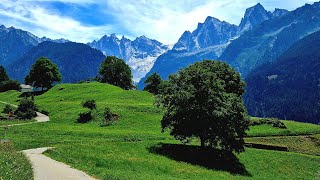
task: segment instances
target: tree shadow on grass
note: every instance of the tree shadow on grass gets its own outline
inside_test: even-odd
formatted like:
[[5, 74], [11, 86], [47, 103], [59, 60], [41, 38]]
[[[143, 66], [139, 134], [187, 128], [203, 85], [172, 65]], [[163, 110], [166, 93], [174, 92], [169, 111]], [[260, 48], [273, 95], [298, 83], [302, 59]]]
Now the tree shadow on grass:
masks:
[[248, 171], [247, 171], [245, 167], [233, 153], [224, 151], [205, 148], [201, 148], [200, 146], [185, 145], [177, 144], [168, 144], [160, 143], [156, 145], [148, 148], [149, 152], [156, 154], [162, 155], [174, 160], [189, 163], [193, 165], [196, 165], [204, 167], [208, 169], [212, 169], [217, 170], [226, 171], [234, 175], [252, 176]]

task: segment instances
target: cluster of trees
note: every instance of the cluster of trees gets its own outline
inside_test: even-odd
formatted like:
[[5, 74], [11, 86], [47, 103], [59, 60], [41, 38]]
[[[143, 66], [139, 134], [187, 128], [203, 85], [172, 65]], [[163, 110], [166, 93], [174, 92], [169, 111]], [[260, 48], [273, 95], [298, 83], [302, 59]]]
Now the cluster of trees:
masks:
[[[132, 75], [130, 67], [125, 63], [125, 61], [114, 56], [108, 56], [101, 64], [99, 71], [99, 76], [95, 79], [103, 83], [108, 83], [117, 86], [127, 90], [135, 88], [132, 81]], [[49, 58], [41, 57], [31, 66], [29, 74], [25, 78], [25, 83], [37, 88], [42, 88], [50, 89], [55, 82], [61, 82], [62, 76], [57, 65], [53, 63]], [[10, 80], [3, 66], [0, 66], [0, 91], [15, 90], [20, 90], [20, 84], [18, 81], [14, 81]]]

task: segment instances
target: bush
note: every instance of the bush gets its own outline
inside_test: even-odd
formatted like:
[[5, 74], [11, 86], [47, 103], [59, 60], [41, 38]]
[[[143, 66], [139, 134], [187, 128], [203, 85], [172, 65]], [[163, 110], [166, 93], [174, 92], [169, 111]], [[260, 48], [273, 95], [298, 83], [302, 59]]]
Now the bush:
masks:
[[16, 110], [16, 108], [8, 104], [6, 105], [5, 106], [2, 112], [3, 113], [7, 114], [11, 112], [15, 112]]
[[88, 100], [84, 102], [82, 102], [82, 106], [85, 108], [87, 108], [91, 110], [93, 110], [97, 108], [95, 100], [91, 99], [93, 100]]
[[90, 111], [86, 112], [84, 112], [79, 114], [79, 118], [77, 120], [78, 123], [86, 123], [92, 120], [93, 119], [92, 112]]
[[33, 100], [27, 99], [25, 99], [25, 98], [21, 100], [19, 105], [15, 113], [19, 120], [20, 119], [24, 120], [28, 119], [31, 119], [37, 116], [36, 111], [38, 110]]
[[102, 126], [107, 126], [111, 125], [113, 121], [118, 119], [120, 117], [117, 114], [113, 113], [109, 107], [105, 107], [103, 115], [103, 121], [101, 125]]
[[19, 91], [21, 89], [20, 84], [18, 81], [12, 80], [6, 80], [8, 81], [4, 81], [0, 83], [0, 92], [5, 92], [11, 90], [15, 90]]

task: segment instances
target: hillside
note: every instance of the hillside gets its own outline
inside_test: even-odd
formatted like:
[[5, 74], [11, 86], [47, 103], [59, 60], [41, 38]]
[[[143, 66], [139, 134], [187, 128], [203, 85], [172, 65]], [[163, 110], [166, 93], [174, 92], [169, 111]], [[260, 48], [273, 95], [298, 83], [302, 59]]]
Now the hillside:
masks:
[[257, 116], [278, 117], [278, 118], [295, 120], [305, 122], [320, 123], [320, 100], [319, 102], [320, 93], [320, 31], [318, 31], [300, 40], [291, 47], [274, 63], [260, 67], [255, 72], [250, 74], [246, 80], [247, 84], [247, 92], [244, 99], [249, 112], [252, 115]]
[[58, 43], [46, 41], [34, 47], [19, 59], [10, 65], [7, 69], [8, 73], [11, 78], [16, 79], [23, 83], [25, 77], [29, 72], [30, 68], [38, 58], [42, 57], [46, 57], [52, 60], [58, 67], [62, 75], [62, 82], [66, 82], [71, 83], [77, 82], [81, 80], [85, 80], [90, 77], [91, 78], [95, 77], [98, 73], [98, 70], [101, 63], [106, 57], [98, 50], [92, 48], [87, 45], [79, 43], [68, 42], [64, 43]]
[[[154, 106], [154, 97], [147, 92], [135, 91], [126, 91], [114, 86], [97, 83], [86, 83], [82, 84], [61, 84], [56, 86], [43, 95], [34, 98], [40, 109], [46, 109], [49, 113], [51, 122], [10, 128], [8, 135], [18, 150], [39, 147], [56, 147], [52, 150], [48, 151], [46, 155], [69, 164], [73, 167], [84, 171], [95, 177], [102, 179], [206, 179], [234, 179], [263, 178], [268, 179], [276, 177], [280, 179], [305, 178], [314, 178], [314, 174], [317, 173], [320, 160], [316, 155], [319, 151], [316, 146], [313, 151], [306, 152], [295, 147], [286, 152], [262, 150], [251, 148], [246, 148], [246, 152], [239, 154], [231, 154], [227, 156], [218, 151], [211, 153], [199, 151], [195, 145], [199, 144], [195, 140], [191, 146], [184, 146], [166, 133], [161, 133], [160, 122], [163, 112]], [[250, 142], [282, 145], [270, 136], [281, 136], [284, 143], [289, 137], [286, 135], [303, 135], [303, 136], [320, 133], [320, 126], [309, 124], [288, 121], [284, 121], [288, 129], [275, 128], [269, 125], [260, 125], [252, 127], [248, 133]], [[87, 124], [74, 123], [80, 112], [87, 111], [79, 105], [88, 98], [97, 100], [98, 111], [102, 110], [107, 106], [120, 116], [119, 120], [110, 126], [100, 127], [101, 120], [97, 119]], [[19, 93], [11, 91], [4, 93], [0, 93], [0, 100], [17, 103]], [[306, 141], [298, 136], [293, 136], [292, 140], [300, 138], [299, 143], [309, 143], [308, 146], [313, 147], [315, 142]], [[310, 137], [319, 138], [315, 134]], [[263, 135], [264, 139], [256, 138]]]
[[245, 77], [256, 68], [263, 64], [276, 61], [278, 57], [286, 51], [289, 47], [300, 39], [318, 30], [320, 26], [320, 2], [317, 2], [312, 5], [308, 4], [295, 10], [278, 17], [267, 20], [258, 25], [250, 31], [246, 32], [238, 38], [234, 40], [230, 44], [219, 58], [219, 59], [227, 62], [239, 71], [243, 77]]

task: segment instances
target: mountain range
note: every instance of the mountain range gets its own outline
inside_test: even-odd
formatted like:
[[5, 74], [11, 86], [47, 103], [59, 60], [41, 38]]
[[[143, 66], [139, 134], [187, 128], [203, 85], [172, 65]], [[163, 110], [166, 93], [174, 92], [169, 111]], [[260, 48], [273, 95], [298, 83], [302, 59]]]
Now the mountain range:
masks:
[[320, 123], [320, 69], [320, 31], [319, 31], [307, 36], [295, 43], [274, 62], [266, 64], [258, 68], [253, 72], [250, 73], [246, 79], [247, 85], [244, 100], [249, 113], [254, 116], [263, 117], [277, 117], [283, 119], [287, 119], [315, 123]]
[[[79, 55], [88, 58], [86, 63], [84, 60], [82, 63], [84, 69], [81, 71], [85, 74], [81, 74], [74, 73], [75, 77], [70, 77], [71, 73], [66, 71], [62, 71], [63, 82], [74, 82], [96, 76], [98, 73], [92, 74], [92, 70], [98, 67], [96, 63], [90, 64], [93, 62], [97, 62], [101, 63], [103, 59], [93, 59], [98, 56], [90, 57], [86, 56], [92, 52], [92, 47], [102, 52], [106, 55], [111, 55], [116, 56], [125, 60], [127, 64], [131, 67], [134, 81], [139, 81], [151, 68], [156, 58], [169, 49], [169, 47], [155, 40], [150, 39], [144, 36], [139, 37], [132, 41], [124, 37], [120, 41], [114, 33], [110, 36], [103, 36], [100, 40], [85, 44], [82, 44], [89, 47], [84, 49], [83, 46], [76, 46], [68, 40], [64, 39], [52, 39], [45, 37], [40, 38], [26, 31], [12, 27], [7, 28], [3, 24], [0, 28], [0, 64], [8, 68], [8, 73], [14, 78], [23, 82], [24, 77], [29, 69], [31, 65], [29, 62], [34, 62], [35, 58], [39, 58], [39, 55], [59, 59], [52, 59], [54, 62], [59, 61], [61, 64], [60, 68], [69, 69], [73, 67], [72, 60], [68, 60], [69, 55], [63, 51], [58, 51], [54, 48], [66, 48], [71, 50], [70, 54]], [[44, 42], [52, 42], [62, 44], [50, 44], [46, 43], [40, 44]], [[73, 47], [71, 48], [67, 48], [64, 43]], [[80, 52], [76, 47], [82, 48]], [[25, 58], [31, 58], [28, 62]]]
[[[197, 28], [193, 32], [187, 31], [184, 32], [178, 41], [173, 47], [173, 49], [163, 54], [156, 60], [155, 64], [146, 77], [154, 72], [159, 73], [162, 78], [166, 79], [168, 75], [177, 72], [181, 68], [185, 67], [197, 61], [200, 61], [204, 59], [217, 59], [224, 53], [226, 48], [235, 40], [242, 36], [242, 34], [248, 31], [252, 31], [257, 26], [263, 22], [271, 19], [275, 19], [289, 13], [289, 11], [281, 9], [277, 9], [273, 12], [266, 11], [260, 3], [247, 9], [243, 18], [238, 26], [212, 17], [207, 17], [204, 23], [199, 23]], [[137, 84], [140, 89], [144, 86], [145, 77]]]
[[295, 10], [278, 17], [267, 20], [259, 24], [251, 30], [246, 32], [238, 38], [232, 41], [219, 58], [221, 60], [223, 60], [238, 70], [244, 78], [252, 71], [253, 71], [258, 67], [269, 62], [273, 62], [292, 45], [300, 39], [320, 29], [320, 2], [310, 5], [308, 4]]
[[0, 64], [6, 66], [17, 60], [20, 57], [27, 52], [32, 48], [42, 42], [47, 41], [51, 41], [60, 43], [67, 42], [68, 42], [68, 40], [62, 39], [53, 40], [49, 38], [44, 37], [40, 38], [34, 35], [29, 32], [14, 28], [14, 27], [7, 28], [3, 25], [1, 25], [0, 28]]
[[46, 41], [39, 44], [26, 53], [15, 62], [8, 66], [7, 69], [8, 73], [11, 78], [19, 80], [20, 82], [24, 82], [24, 78], [29, 72], [30, 67], [34, 64], [37, 59], [41, 57], [46, 57], [50, 59], [54, 63], [57, 65], [62, 75], [62, 82], [73, 83], [79, 82], [81, 80], [85, 80], [88, 78], [92, 78], [96, 76], [101, 63], [106, 57], [101, 51], [97, 50], [86, 45], [81, 43], [68, 42], [64, 43], [58, 43], [50, 41]]
[[110, 36], [105, 35], [99, 40], [87, 44], [92, 47], [101, 50], [105, 55], [110, 56], [117, 56], [117, 57], [125, 60], [127, 64], [131, 67], [133, 75], [133, 81], [137, 82], [149, 72], [155, 61], [158, 57], [169, 49], [169, 47], [155, 40], [148, 38], [144, 36], [137, 37], [136, 39], [132, 41], [124, 36], [119, 40], [115, 34], [111, 34]]

